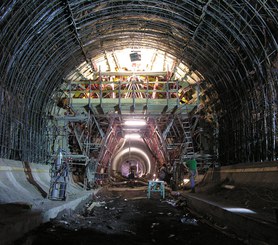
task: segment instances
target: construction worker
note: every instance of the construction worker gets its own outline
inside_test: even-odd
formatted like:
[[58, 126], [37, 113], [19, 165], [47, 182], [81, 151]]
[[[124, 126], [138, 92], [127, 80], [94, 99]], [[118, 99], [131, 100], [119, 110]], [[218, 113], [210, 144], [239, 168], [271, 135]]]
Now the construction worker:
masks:
[[193, 159], [186, 160], [186, 164], [185, 164], [188, 169], [189, 169], [190, 177], [191, 193], [195, 193], [195, 178], [197, 174], [197, 160], [196, 162], [195, 158], [191, 158]]
[[133, 188], [135, 183], [135, 174], [133, 169], [131, 168], [130, 167], [130, 172], [128, 176], [129, 182], [129, 186]]

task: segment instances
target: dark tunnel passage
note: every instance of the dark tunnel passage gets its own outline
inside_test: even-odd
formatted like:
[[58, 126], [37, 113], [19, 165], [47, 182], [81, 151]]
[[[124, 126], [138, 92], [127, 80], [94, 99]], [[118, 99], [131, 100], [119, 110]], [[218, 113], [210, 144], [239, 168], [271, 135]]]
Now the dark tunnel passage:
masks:
[[[274, 0], [135, 0], [50, 0], [5, 0], [0, 3], [0, 173], [7, 171], [17, 171], [22, 161], [23, 169], [36, 185], [36, 175], [40, 169], [31, 174], [31, 169], [50, 166], [50, 177], [58, 179], [69, 174], [71, 182], [85, 189], [94, 190], [101, 186], [128, 180], [132, 171], [136, 180], [144, 182], [157, 179], [161, 167], [165, 165], [170, 175], [168, 183], [173, 190], [181, 189], [189, 178], [185, 174], [185, 162], [193, 158], [197, 160], [197, 169], [206, 181], [217, 179], [217, 181], [238, 180], [230, 176], [231, 171], [239, 172], [255, 166], [253, 173], [267, 170], [271, 177], [262, 178], [256, 183], [257, 177], [239, 177], [257, 187], [274, 179], [278, 155], [277, 115], [278, 47], [278, 2]], [[0, 203], [4, 201], [9, 188], [3, 179]], [[53, 168], [54, 161], [57, 168], [62, 168], [64, 174]], [[221, 166], [224, 172], [213, 171]], [[12, 182], [11, 174], [7, 173], [7, 179]], [[205, 175], [209, 169], [212, 173]]]

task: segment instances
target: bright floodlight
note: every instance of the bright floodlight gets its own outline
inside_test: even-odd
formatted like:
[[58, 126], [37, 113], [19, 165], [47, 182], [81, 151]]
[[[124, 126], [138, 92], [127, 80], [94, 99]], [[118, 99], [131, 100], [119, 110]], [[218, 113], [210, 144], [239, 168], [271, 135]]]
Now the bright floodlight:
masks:
[[146, 122], [143, 120], [127, 120], [129, 121], [125, 121], [124, 124], [128, 126], [142, 126], [146, 125]]
[[141, 136], [138, 134], [126, 134], [125, 137], [125, 139], [139, 139]]

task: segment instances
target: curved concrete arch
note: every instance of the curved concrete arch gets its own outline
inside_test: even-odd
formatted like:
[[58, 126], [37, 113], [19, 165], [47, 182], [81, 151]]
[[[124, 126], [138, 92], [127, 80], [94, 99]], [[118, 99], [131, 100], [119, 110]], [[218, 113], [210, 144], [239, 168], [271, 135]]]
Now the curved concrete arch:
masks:
[[147, 175], [151, 173], [154, 169], [154, 167], [152, 166], [150, 157], [143, 149], [135, 147], [132, 147], [128, 148], [124, 148], [119, 152], [117, 153], [112, 162], [111, 168], [112, 172], [118, 170], [120, 164], [127, 160], [133, 159], [137, 159], [143, 163], [145, 168], [144, 169], [144, 173]]

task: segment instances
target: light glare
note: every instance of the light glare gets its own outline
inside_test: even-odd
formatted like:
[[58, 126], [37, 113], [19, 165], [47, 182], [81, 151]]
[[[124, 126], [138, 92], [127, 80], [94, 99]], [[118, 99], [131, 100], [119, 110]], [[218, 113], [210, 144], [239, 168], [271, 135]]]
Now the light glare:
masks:
[[125, 137], [125, 139], [139, 139], [141, 136], [138, 134], [126, 134]]
[[125, 121], [125, 123], [124, 124], [128, 126], [142, 126], [146, 125], [146, 122], [142, 120], [128, 120], [130, 121]]
[[189, 179], [185, 179], [187, 178], [183, 179], [183, 183], [186, 184], [191, 180]]

